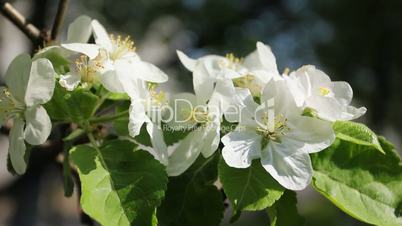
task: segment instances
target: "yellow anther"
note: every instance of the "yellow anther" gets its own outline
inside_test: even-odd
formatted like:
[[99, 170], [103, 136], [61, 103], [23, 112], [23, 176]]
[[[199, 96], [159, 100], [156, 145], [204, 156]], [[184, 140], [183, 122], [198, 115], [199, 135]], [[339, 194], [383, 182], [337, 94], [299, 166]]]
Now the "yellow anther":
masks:
[[88, 56], [82, 55], [76, 59], [75, 63], [75, 67], [77, 72], [81, 77], [81, 81], [83, 82], [90, 83], [94, 83], [96, 80], [96, 73], [100, 71], [99, 70], [103, 69], [103, 65], [101, 61], [100, 62], [99, 57], [101, 57], [101, 53], [98, 57], [93, 60], [90, 60]]
[[8, 88], [2, 87], [0, 87], [0, 123], [14, 115], [21, 113], [25, 109], [24, 105], [19, 103], [12, 95], [9, 91]]
[[290, 69], [287, 67], [286, 67], [283, 72], [283, 75], [289, 75]]
[[226, 58], [231, 62], [235, 64], [237, 64], [242, 63], [243, 59], [237, 57], [232, 53], [228, 53], [227, 55], [226, 53]]
[[130, 36], [125, 37], [124, 40], [119, 34], [116, 38], [114, 35], [110, 35], [111, 40], [113, 45], [112, 47], [112, 51], [110, 53], [110, 57], [112, 60], [116, 60], [131, 52], [135, 52], [136, 48], [134, 44], [134, 41], [131, 40]]
[[290, 129], [287, 125], [287, 120], [283, 115], [279, 115], [275, 117], [273, 121], [273, 125], [270, 125], [270, 121], [268, 117], [268, 113], [265, 113], [262, 117], [261, 119], [264, 126], [261, 126], [257, 127], [256, 131], [264, 137], [266, 142], [264, 142], [265, 144], [269, 141], [271, 140], [276, 142], [280, 142], [280, 137], [287, 134], [288, 133]]
[[326, 96], [331, 92], [329, 88], [324, 87], [320, 87], [319, 90], [319, 91], [322, 96]]
[[257, 82], [255, 76], [249, 74], [239, 78], [233, 79], [234, 84], [236, 87], [245, 88], [249, 89], [252, 95], [255, 96], [260, 96], [261, 94], [262, 87], [258, 81]]
[[228, 53], [225, 58], [226, 58], [225, 60], [221, 60], [218, 64], [220, 68], [226, 68], [230, 69], [235, 70], [239, 68], [240, 64], [242, 64], [243, 60], [244, 59], [236, 57], [233, 53]]

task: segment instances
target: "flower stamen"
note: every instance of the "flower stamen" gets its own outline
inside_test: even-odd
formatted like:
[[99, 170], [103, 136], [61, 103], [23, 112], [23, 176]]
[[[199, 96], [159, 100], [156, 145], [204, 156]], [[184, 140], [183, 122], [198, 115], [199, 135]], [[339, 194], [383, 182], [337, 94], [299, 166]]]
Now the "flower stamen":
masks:
[[234, 84], [236, 87], [245, 88], [249, 89], [252, 95], [255, 96], [259, 97], [261, 94], [262, 86], [261, 86], [253, 75], [248, 74], [244, 76], [239, 78], [233, 79]]
[[244, 59], [236, 57], [233, 53], [227, 53], [225, 59], [226, 57], [226, 59], [219, 61], [218, 64], [220, 68], [225, 68], [229, 69], [236, 70], [240, 68], [240, 64], [242, 64]]
[[24, 111], [25, 107], [25, 106], [19, 103], [12, 95], [9, 91], [8, 88], [2, 87], [0, 89], [0, 122], [4, 122], [3, 121], [12, 117], [19, 114]]
[[88, 56], [82, 55], [75, 61], [75, 68], [77, 72], [81, 77], [81, 81], [85, 83], [94, 83], [96, 80], [96, 75], [100, 70], [104, 68], [102, 63], [99, 57], [103, 54], [100, 53], [98, 57], [93, 60], [90, 60]]
[[[285, 135], [290, 131], [290, 129], [287, 125], [287, 119], [282, 115], [275, 116], [273, 121], [269, 120], [268, 115], [269, 114], [265, 113], [262, 118], [263, 126], [258, 126], [256, 130], [259, 134], [263, 136], [263, 146], [264, 146], [270, 141], [281, 143], [281, 139], [280, 138]], [[270, 124], [273, 123], [273, 125]]]
[[122, 36], [118, 35], [116, 38], [114, 35], [110, 35], [111, 40], [113, 45], [112, 50], [110, 53], [110, 57], [112, 60], [116, 60], [121, 58], [125, 55], [131, 52], [135, 52], [136, 48], [134, 44], [134, 41], [132, 41], [130, 36], [128, 36], [123, 39]]

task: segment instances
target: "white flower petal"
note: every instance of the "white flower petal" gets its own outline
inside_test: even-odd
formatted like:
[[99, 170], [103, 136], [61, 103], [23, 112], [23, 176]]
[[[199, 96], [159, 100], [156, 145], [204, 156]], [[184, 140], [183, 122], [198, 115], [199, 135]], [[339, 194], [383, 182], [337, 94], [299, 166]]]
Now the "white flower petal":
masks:
[[222, 151], [222, 155], [226, 163], [230, 166], [236, 168], [246, 168], [250, 166], [253, 159], [256, 159], [260, 157], [261, 143], [261, 137], [255, 133], [244, 131], [246, 132], [240, 132], [234, 131], [236, 132], [231, 132], [222, 137], [221, 141], [225, 145]]
[[232, 123], [235, 122], [240, 122], [241, 125], [253, 125], [255, 124], [255, 120], [254, 118], [256, 110], [258, 106], [254, 101], [253, 97], [249, 89], [244, 89], [236, 88], [235, 94], [233, 98], [233, 106], [226, 111], [225, 114], [225, 119]]
[[25, 154], [26, 148], [24, 140], [24, 132], [23, 132], [25, 124], [23, 120], [19, 118], [15, 118], [13, 122], [13, 126], [10, 131], [9, 138], [9, 150], [10, 160], [14, 170], [15, 170], [17, 174], [21, 175], [25, 173], [27, 166], [25, 159]]
[[66, 65], [67, 63], [68, 65], [70, 56], [71, 56], [76, 53], [60, 46], [48, 46], [50, 47], [46, 47], [40, 50], [33, 56], [32, 61], [42, 58], [52, 59], [56, 59], [63, 62], [63, 60]]
[[194, 71], [197, 61], [197, 60], [192, 59], [182, 52], [178, 50], [176, 51], [179, 58], [183, 65], [190, 71]]
[[270, 72], [274, 75], [279, 75], [277, 68], [276, 59], [269, 46], [261, 42], [257, 42], [257, 50], [260, 62], [264, 67], [264, 69]]
[[83, 15], [84, 16], [81, 16], [76, 19], [69, 25], [67, 33], [67, 43], [87, 43], [91, 35], [92, 31], [91, 22], [91, 18], [87, 16]]
[[312, 153], [321, 151], [331, 145], [335, 139], [335, 134], [332, 128], [332, 123], [318, 119], [304, 116], [301, 116], [296, 119], [289, 119], [288, 124], [290, 131], [286, 136], [286, 139], [292, 139], [295, 141], [300, 143], [302, 147], [300, 150], [304, 151], [306, 153]]
[[93, 20], [91, 24], [92, 24], [93, 31], [96, 44], [100, 45], [100, 46], [108, 51], [111, 51], [112, 49], [112, 42], [106, 30], [97, 20]]
[[134, 137], [138, 135], [139, 135], [142, 125], [146, 122], [150, 121], [146, 114], [145, 115], [145, 110], [143, 104], [144, 103], [137, 103], [132, 101], [129, 111], [130, 112], [129, 117], [129, 122], [128, 127], [130, 136]]
[[162, 83], [167, 81], [168, 77], [164, 72], [154, 65], [150, 63], [148, 63], [137, 58], [127, 58], [122, 60], [116, 61], [115, 66], [119, 73], [124, 74], [129, 77], [136, 79], [138, 78], [143, 80], [146, 81], [157, 83]]
[[332, 88], [332, 92], [333, 92], [336, 99], [343, 105], [348, 105], [350, 104], [353, 97], [353, 91], [349, 83], [341, 81], [336, 81], [338, 82], [332, 82], [333, 87]]
[[51, 132], [52, 124], [50, 119], [45, 109], [41, 106], [37, 106], [35, 107], [29, 108], [25, 111], [25, 115], [26, 125], [24, 133], [25, 135], [25, 140], [29, 143], [33, 145], [37, 145], [42, 144], [46, 141], [49, 136]]
[[87, 56], [91, 59], [95, 59], [98, 55], [99, 54], [100, 46], [99, 46], [95, 44], [74, 43], [70, 43], [72, 44], [62, 44], [61, 46], [66, 49], [72, 51], [83, 54]]
[[79, 84], [81, 80], [81, 76], [79, 74], [75, 73], [68, 73], [68, 74], [60, 76], [59, 84], [67, 90], [70, 91], [74, 90]]
[[153, 148], [156, 155], [156, 159], [162, 164], [166, 166], [168, 165], [168, 158], [169, 158], [166, 144], [164, 140], [163, 133], [160, 127], [152, 122], [148, 122], [146, 128], [148, 133], [150, 137]]
[[5, 76], [5, 81], [7, 86], [14, 97], [21, 103], [25, 103], [25, 95], [28, 84], [29, 83], [31, 67], [31, 57], [27, 54], [21, 54], [14, 59], [9, 66]]
[[319, 92], [319, 88], [326, 87], [324, 88], [329, 88], [331, 85], [331, 80], [329, 76], [325, 73], [314, 66], [312, 65], [306, 65], [297, 70], [297, 72], [301, 75], [305, 75], [309, 77], [309, 80], [312, 91], [311, 90], [312, 94], [317, 93]]
[[306, 100], [306, 104], [307, 106], [316, 110], [318, 117], [332, 122], [337, 120], [342, 119], [343, 112], [344, 108], [336, 99], [330, 97], [320, 96], [312, 96]]
[[125, 78], [120, 78], [120, 76], [118, 75], [116, 70], [109, 70], [108, 71], [104, 71], [104, 72], [99, 74], [99, 77], [100, 81], [105, 88], [111, 92], [122, 93], [126, 92], [122, 84], [122, 80]]
[[169, 158], [169, 163], [166, 170], [169, 176], [177, 176], [181, 174], [187, 170], [196, 160], [200, 153], [200, 148], [202, 140], [203, 131], [197, 130], [190, 133], [182, 140], [180, 142], [174, 151]]
[[206, 158], [210, 157], [217, 149], [219, 145], [220, 139], [220, 126], [215, 123], [214, 124], [210, 123], [212, 124], [206, 125], [205, 133], [202, 139], [203, 141], [202, 145], [201, 150], [202, 155]]
[[341, 114], [340, 120], [352, 120], [360, 117], [366, 113], [367, 109], [364, 107], [357, 108], [352, 106], [346, 106], [344, 112], [342, 112], [342, 116]]
[[[248, 55], [245, 59], [243, 64], [252, 74], [257, 76], [265, 83], [267, 83], [271, 78], [275, 76], [279, 76], [279, 73], [277, 69], [276, 61], [275, 57], [270, 48], [270, 47], [260, 42], [257, 42], [257, 49]], [[256, 74], [258, 73], [259, 75]]]
[[261, 159], [261, 163], [267, 172], [284, 187], [291, 190], [303, 190], [311, 182], [312, 174], [312, 167], [310, 158], [308, 154], [301, 151], [292, 150], [288, 145], [274, 144], [271, 141], [264, 150]]
[[230, 80], [217, 80], [215, 87], [215, 89], [209, 101], [209, 105], [213, 105], [219, 107], [220, 112], [225, 112], [234, 104], [235, 88], [233, 82]]
[[209, 76], [202, 64], [201, 66], [196, 68], [196, 69], [193, 73], [193, 84], [195, 93], [199, 102], [206, 103], [210, 98], [213, 92], [214, 88], [215, 79]]
[[274, 110], [275, 116], [280, 114], [285, 117], [289, 115], [301, 115], [302, 109], [297, 106], [292, 94], [291, 93], [288, 84], [285, 80], [270, 80], [265, 87], [263, 91], [261, 99], [261, 103], [264, 104], [266, 108]]
[[43, 104], [47, 102], [52, 98], [55, 86], [55, 72], [53, 68], [52, 64], [48, 59], [40, 58], [42, 59], [35, 60], [32, 64], [30, 72], [29, 80], [26, 89], [25, 98], [25, 102], [27, 106], [31, 106], [39, 104]]
[[308, 98], [307, 92], [308, 94], [308, 89], [305, 88], [302, 84], [300, 77], [298, 78], [296, 78], [294, 73], [293, 73], [288, 76], [285, 76], [284, 79], [287, 83], [290, 91], [294, 99], [297, 106], [302, 107], [304, 106], [307, 96]]

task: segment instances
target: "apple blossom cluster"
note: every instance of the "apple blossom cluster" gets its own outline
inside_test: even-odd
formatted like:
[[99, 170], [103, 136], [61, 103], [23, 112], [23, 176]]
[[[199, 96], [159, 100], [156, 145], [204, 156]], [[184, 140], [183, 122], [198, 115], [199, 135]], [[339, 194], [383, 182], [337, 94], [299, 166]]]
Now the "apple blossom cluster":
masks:
[[[194, 60], [178, 50], [178, 56], [184, 66], [192, 72], [194, 93], [169, 94], [160, 89], [158, 85], [167, 81], [168, 77], [162, 70], [150, 63], [143, 61], [136, 52], [135, 44], [130, 38], [109, 34], [98, 21], [82, 15], [70, 25], [65, 43], [40, 50], [32, 59], [27, 55], [20, 55], [11, 64], [6, 74], [6, 87], [0, 87], [0, 123], [12, 118], [13, 126], [10, 132], [9, 155], [13, 167], [19, 175], [25, 172], [24, 155], [26, 147], [25, 142], [34, 145], [43, 144], [50, 135], [52, 123], [43, 105], [52, 98], [56, 83], [70, 93], [79, 87], [103, 87], [107, 92], [127, 95], [130, 99], [128, 131], [132, 138], [139, 136], [144, 126], [150, 139], [153, 148], [143, 147], [165, 166], [169, 176], [177, 176], [186, 171], [200, 155], [207, 158], [220, 149], [223, 158], [230, 167], [239, 168], [248, 168], [254, 160], [259, 160], [263, 168], [285, 188], [293, 190], [302, 190], [310, 183], [312, 176], [312, 167], [309, 154], [321, 151], [330, 146], [336, 138], [331, 123], [340, 120], [354, 120], [366, 112], [365, 107], [357, 108], [350, 106], [353, 94], [350, 84], [343, 82], [332, 82], [328, 75], [311, 65], [304, 66], [292, 72], [282, 74], [278, 72], [275, 58], [269, 46], [257, 41], [255, 50], [244, 58], [239, 58], [230, 53], [225, 56], [209, 55]], [[164, 139], [165, 128], [187, 132], [185, 137], [172, 145], [167, 145]], [[59, 68], [46, 58], [56, 55], [69, 62], [69, 67]], [[227, 133], [222, 130], [224, 123], [234, 125], [234, 129]], [[88, 43], [92, 35], [95, 42]]]

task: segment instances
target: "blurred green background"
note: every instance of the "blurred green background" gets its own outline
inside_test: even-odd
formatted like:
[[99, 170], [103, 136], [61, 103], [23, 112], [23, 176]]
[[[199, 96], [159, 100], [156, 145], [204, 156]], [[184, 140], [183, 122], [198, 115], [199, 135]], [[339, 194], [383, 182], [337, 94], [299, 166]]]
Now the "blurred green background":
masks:
[[[139, 54], [144, 59], [156, 64], [169, 74], [170, 80], [165, 88], [173, 92], [192, 90], [191, 76], [178, 61], [175, 50], [180, 49], [194, 58], [207, 54], [223, 54], [231, 52], [238, 56], [244, 56], [255, 49], [255, 41], [262, 41], [270, 45], [277, 58], [277, 63], [281, 72], [286, 68], [295, 69], [306, 64], [313, 64], [326, 72], [335, 80], [345, 80], [351, 84], [355, 92], [354, 105], [368, 107], [368, 113], [360, 119], [376, 132], [385, 136], [394, 143], [399, 150], [401, 146], [402, 120], [402, 1], [398, 0], [320, 0], [119, 0], [89, 0], [85, 1], [71, 0], [64, 24], [72, 22], [79, 15], [86, 14], [101, 21], [110, 32], [131, 36], [135, 40]], [[61, 169], [50, 163], [42, 163], [33, 166], [28, 174], [19, 178], [12, 178], [6, 171], [7, 136], [0, 134], [0, 226], [65, 225], [80, 225], [78, 202], [78, 197], [67, 199], [63, 197]], [[332, 205], [311, 188], [298, 193], [298, 210], [307, 220], [306, 225], [346, 226], [365, 225], [351, 218]], [[0, 16], [0, 75], [4, 75], [7, 66], [15, 56], [22, 52], [33, 51], [28, 39], [7, 21], [4, 17]], [[11, 2], [39, 27], [49, 27], [55, 14], [58, 0], [19, 0]], [[268, 225], [269, 220], [265, 213], [245, 213], [234, 226], [259, 226]], [[222, 225], [229, 225], [230, 210], [228, 208]]]

